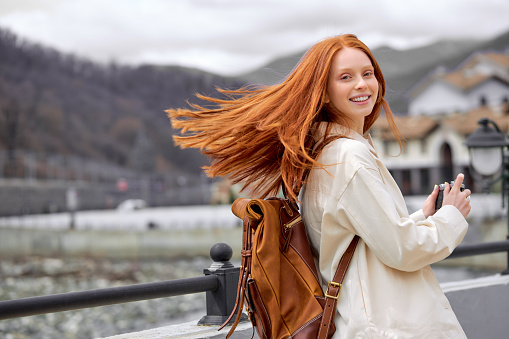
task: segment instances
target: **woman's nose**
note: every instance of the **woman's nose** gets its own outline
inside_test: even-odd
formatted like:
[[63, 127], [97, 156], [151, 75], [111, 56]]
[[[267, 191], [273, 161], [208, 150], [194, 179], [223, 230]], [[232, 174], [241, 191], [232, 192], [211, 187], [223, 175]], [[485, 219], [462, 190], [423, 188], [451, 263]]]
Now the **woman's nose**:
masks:
[[363, 89], [367, 87], [367, 85], [364, 79], [361, 77], [358, 81], [356, 85], [356, 88], [359, 89]]

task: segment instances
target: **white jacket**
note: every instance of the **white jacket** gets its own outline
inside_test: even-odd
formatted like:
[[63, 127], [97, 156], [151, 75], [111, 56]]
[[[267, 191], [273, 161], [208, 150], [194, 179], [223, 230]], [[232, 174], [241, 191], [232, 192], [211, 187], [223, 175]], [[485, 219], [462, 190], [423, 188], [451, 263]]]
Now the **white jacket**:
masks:
[[[335, 322], [337, 330], [334, 339], [371, 338], [466, 338], [464, 333], [429, 265], [447, 257], [462, 240], [467, 230], [468, 224], [457, 208], [450, 205], [444, 207], [426, 219], [422, 211], [409, 215], [402, 194], [389, 172], [379, 159], [369, 136], [365, 138], [353, 131], [348, 130], [348, 138], [341, 138], [329, 144], [317, 159], [321, 163], [329, 166], [324, 169], [313, 169], [302, 192], [303, 216], [312, 246], [317, 254], [324, 290], [334, 274], [340, 259], [355, 234], [361, 237], [345, 278], [338, 302]], [[337, 124], [336, 133], [346, 130]]]

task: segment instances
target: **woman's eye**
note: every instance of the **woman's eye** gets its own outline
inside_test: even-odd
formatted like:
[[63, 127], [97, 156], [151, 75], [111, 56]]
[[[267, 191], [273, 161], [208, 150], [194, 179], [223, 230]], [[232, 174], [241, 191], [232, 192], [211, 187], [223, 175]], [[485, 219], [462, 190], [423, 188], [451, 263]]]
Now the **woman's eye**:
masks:
[[339, 78], [342, 80], [346, 80], [350, 79], [350, 76], [348, 75], [344, 75]]
[[373, 74], [373, 72], [369, 71], [365, 73], [364, 76], [372, 76]]

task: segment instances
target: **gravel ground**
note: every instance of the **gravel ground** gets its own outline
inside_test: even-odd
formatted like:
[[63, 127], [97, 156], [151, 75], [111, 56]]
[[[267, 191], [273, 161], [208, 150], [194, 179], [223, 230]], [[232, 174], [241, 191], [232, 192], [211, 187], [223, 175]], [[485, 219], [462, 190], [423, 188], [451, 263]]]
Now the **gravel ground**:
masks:
[[[139, 261], [120, 261], [79, 258], [65, 259], [59, 258], [28, 257], [21, 260], [0, 259], [0, 300], [8, 300], [21, 298], [95, 289], [200, 276], [203, 275], [203, 269], [211, 265], [211, 258], [182, 259], [166, 262], [161, 260]], [[196, 320], [206, 313], [205, 302], [205, 292], [188, 295], [142, 301], [34, 316], [0, 321], [0, 338], [10, 339], [83, 338], [96, 338], [160, 327], [189, 320], [190, 315]]]

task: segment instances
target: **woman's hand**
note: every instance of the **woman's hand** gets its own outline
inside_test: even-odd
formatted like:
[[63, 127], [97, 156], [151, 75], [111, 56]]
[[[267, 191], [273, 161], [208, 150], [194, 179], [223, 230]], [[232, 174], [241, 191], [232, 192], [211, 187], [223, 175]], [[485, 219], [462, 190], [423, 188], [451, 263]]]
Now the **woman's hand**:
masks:
[[[443, 194], [443, 201], [442, 206], [447, 205], [452, 205], [458, 208], [458, 209], [466, 219], [471, 209], [470, 202], [470, 198], [471, 192], [468, 188], [463, 191], [459, 190], [464, 179], [464, 175], [460, 173], [457, 177], [455, 181], [453, 188], [447, 182]], [[426, 218], [434, 214], [435, 212], [435, 205], [438, 195], [439, 190], [437, 185], [434, 186], [433, 192], [429, 195], [424, 204], [423, 208], [423, 212]]]
[[454, 186], [451, 188], [447, 183], [443, 193], [443, 205], [452, 205], [456, 207], [462, 214], [466, 218], [471, 210], [470, 199], [471, 192], [468, 188], [461, 192], [460, 187], [464, 179], [464, 176], [461, 172], [457, 177], [455, 181]]
[[432, 192], [427, 198], [422, 209], [425, 216], [427, 218], [435, 213], [435, 206], [438, 195], [439, 189], [438, 185], [435, 185], [435, 186]]

